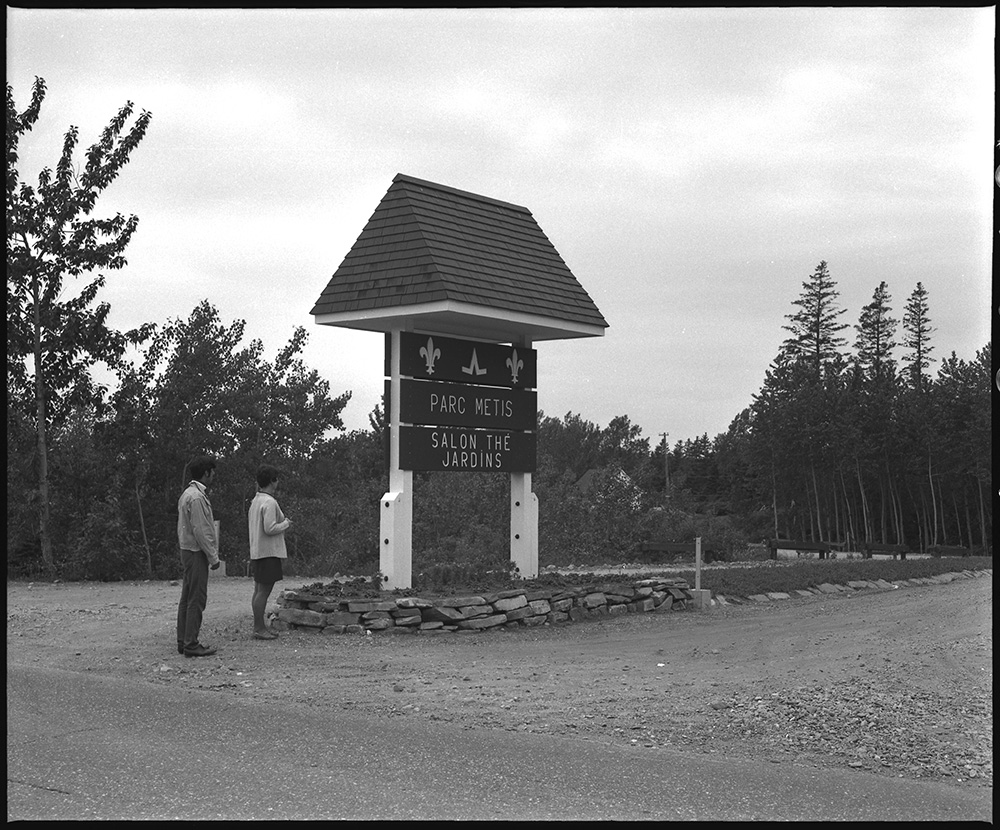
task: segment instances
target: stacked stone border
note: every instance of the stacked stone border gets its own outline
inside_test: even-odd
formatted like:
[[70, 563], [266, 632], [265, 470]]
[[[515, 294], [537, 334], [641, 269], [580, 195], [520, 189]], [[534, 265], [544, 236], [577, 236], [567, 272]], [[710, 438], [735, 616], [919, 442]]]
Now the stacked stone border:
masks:
[[492, 593], [428, 599], [413, 596], [379, 599], [353, 599], [313, 594], [304, 589], [283, 591], [277, 599], [279, 607], [273, 626], [278, 629], [316, 631], [326, 634], [353, 634], [374, 632], [435, 634], [566, 623], [631, 613], [668, 612], [686, 609], [692, 600], [687, 581], [667, 578], [649, 578], [636, 581], [631, 586], [626, 583], [552, 588], [515, 588]]
[[729, 595], [717, 595], [712, 598], [712, 605], [737, 605], [747, 603], [766, 603], [799, 597], [813, 597], [827, 595], [850, 593], [866, 590], [893, 590], [899, 588], [947, 584], [958, 579], [992, 577], [992, 569], [983, 569], [944, 573], [930, 577], [922, 577], [889, 581], [883, 579], [875, 580], [850, 581], [845, 585], [826, 583], [807, 589], [797, 589], [792, 594], [781, 592], [773, 592], [742, 597]]
[[[686, 580], [647, 578], [632, 583], [599, 584], [576, 587], [509, 589], [492, 593], [428, 599], [413, 596], [379, 599], [356, 599], [336, 597], [300, 590], [284, 590], [277, 599], [278, 609], [271, 622], [276, 629], [330, 634], [359, 634], [380, 632], [423, 635], [483, 631], [571, 623], [631, 613], [670, 612], [691, 608], [692, 593]], [[852, 581], [844, 585], [827, 583], [790, 593], [776, 592], [748, 596], [718, 595], [711, 597], [710, 606], [769, 603], [787, 599], [946, 584], [958, 579], [992, 577], [992, 569], [950, 572], [934, 576], [899, 580]]]

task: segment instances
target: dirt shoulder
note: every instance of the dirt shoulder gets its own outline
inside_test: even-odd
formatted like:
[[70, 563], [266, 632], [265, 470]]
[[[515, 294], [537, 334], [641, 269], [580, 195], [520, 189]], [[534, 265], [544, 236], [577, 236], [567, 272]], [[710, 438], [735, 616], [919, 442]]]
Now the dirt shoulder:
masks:
[[[469, 727], [537, 732], [626, 745], [650, 754], [664, 748], [770, 761], [853, 767], [891, 776], [946, 780], [961, 786], [992, 787], [992, 572], [977, 578], [959, 578], [947, 584], [918, 585], [664, 614], [627, 615], [567, 625], [435, 635], [326, 635], [291, 630], [272, 643], [251, 639], [250, 579], [230, 577], [211, 580], [202, 640], [220, 648], [213, 658], [186, 659], [176, 653], [174, 623], [179, 584], [168, 582], [54, 584], [7, 582], [7, 663], [96, 673], [297, 705], [342, 708], [391, 717], [427, 718]], [[296, 578], [278, 586], [291, 589], [326, 578]]]

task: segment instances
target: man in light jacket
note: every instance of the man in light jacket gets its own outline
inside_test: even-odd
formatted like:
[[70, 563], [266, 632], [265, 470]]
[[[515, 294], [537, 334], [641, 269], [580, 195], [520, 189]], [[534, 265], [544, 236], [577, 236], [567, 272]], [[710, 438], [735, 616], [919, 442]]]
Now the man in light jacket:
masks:
[[177, 651], [187, 657], [202, 657], [214, 655], [218, 649], [200, 644], [199, 635], [207, 599], [209, 569], [218, 569], [220, 562], [217, 536], [212, 508], [206, 490], [216, 477], [216, 460], [210, 456], [198, 456], [188, 466], [190, 482], [181, 495], [178, 504], [178, 542], [183, 570], [183, 581], [177, 616]]

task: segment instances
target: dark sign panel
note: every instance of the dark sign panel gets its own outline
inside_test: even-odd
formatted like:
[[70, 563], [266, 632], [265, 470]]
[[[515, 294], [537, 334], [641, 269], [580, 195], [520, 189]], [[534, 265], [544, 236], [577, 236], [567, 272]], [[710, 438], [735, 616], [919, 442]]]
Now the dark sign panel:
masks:
[[400, 469], [424, 471], [495, 472], [511, 473], [520, 472], [534, 472], [536, 464], [536, 433], [475, 430], [447, 427], [418, 427], [402, 426], [400, 434]]
[[529, 348], [402, 332], [400, 362], [402, 375], [428, 380], [444, 381], [528, 389], [535, 388], [537, 383], [536, 352]]
[[535, 430], [537, 423], [537, 395], [536, 391], [401, 379], [400, 418], [403, 423], [433, 425], [449, 425], [514, 430]]

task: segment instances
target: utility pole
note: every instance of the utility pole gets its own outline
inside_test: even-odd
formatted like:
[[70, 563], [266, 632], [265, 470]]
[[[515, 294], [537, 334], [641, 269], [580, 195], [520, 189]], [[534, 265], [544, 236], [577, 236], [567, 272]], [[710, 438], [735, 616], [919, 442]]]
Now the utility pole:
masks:
[[665, 481], [665, 501], [669, 504], [670, 496], [669, 469], [668, 452], [668, 446], [667, 441], [668, 433], [660, 433], [663, 439], [664, 455]]

